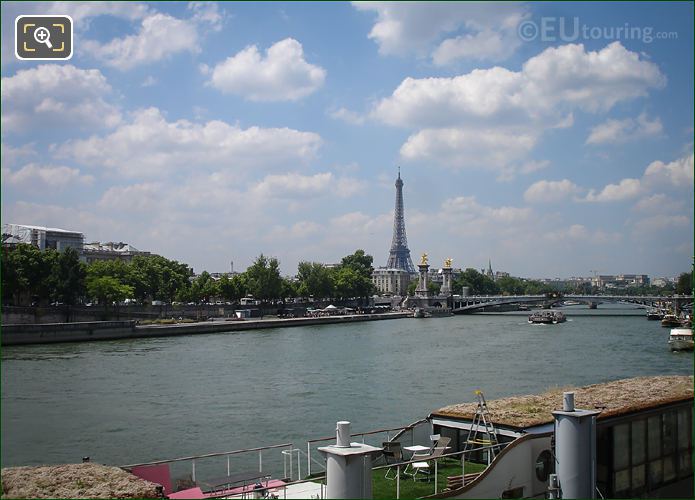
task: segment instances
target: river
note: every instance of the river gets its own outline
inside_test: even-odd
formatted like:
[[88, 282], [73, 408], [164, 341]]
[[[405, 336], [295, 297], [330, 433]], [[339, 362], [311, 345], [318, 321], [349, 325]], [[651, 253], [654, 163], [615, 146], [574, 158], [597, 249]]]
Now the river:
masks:
[[550, 387], [589, 384], [633, 376], [693, 373], [693, 353], [672, 353], [667, 347], [668, 329], [645, 319], [644, 311], [625, 306], [604, 304], [596, 312], [581, 306], [565, 308], [569, 321], [558, 325], [528, 325], [524, 314], [476, 315], [272, 329], [230, 333], [162, 338], [8, 347], [2, 349], [2, 466], [78, 462], [85, 455], [100, 463], [122, 464], [288, 442], [301, 447], [309, 438], [333, 435], [336, 420], [351, 420], [353, 432], [406, 425], [443, 406], [474, 399], [473, 390], [481, 388], [488, 399], [518, 394], [538, 393]]

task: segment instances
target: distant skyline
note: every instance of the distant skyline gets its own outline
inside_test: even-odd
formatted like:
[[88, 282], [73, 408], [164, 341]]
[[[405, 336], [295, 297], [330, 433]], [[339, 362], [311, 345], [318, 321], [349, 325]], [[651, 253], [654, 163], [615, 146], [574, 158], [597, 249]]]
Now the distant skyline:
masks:
[[[172, 2], [2, 2], [2, 222], [66, 228], [85, 233], [87, 240], [121, 241], [210, 272], [245, 269], [261, 253], [279, 258], [283, 274], [295, 274], [298, 260], [332, 263], [360, 247], [373, 256], [375, 267], [386, 265], [391, 241], [397, 167], [401, 166], [408, 243], [414, 261], [426, 251], [434, 268], [451, 256], [454, 267], [501, 270], [521, 277], [546, 278], [631, 273], [671, 277], [690, 270], [693, 257], [693, 2], [581, 3], [487, 3], [397, 4], [388, 2], [262, 3]], [[74, 57], [66, 62], [19, 61], [14, 58], [14, 19], [21, 14], [70, 14], [75, 24]]]

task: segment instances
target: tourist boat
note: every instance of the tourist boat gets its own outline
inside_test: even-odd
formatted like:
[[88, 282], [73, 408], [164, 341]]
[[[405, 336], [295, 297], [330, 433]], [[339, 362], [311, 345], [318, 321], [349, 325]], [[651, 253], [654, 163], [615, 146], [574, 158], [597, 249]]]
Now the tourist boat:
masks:
[[566, 317], [564, 313], [557, 311], [544, 311], [532, 313], [528, 318], [528, 323], [533, 324], [554, 324], [561, 323], [566, 321]]
[[650, 320], [660, 320], [663, 318], [664, 314], [661, 310], [657, 309], [651, 309], [647, 311], [647, 319]]
[[672, 351], [693, 350], [694, 345], [692, 329], [688, 328], [673, 328], [670, 333], [668, 342], [669, 346]]
[[674, 314], [670, 313], [665, 315], [664, 316], [661, 321], [661, 326], [664, 327], [680, 327], [681, 325], [681, 320]]

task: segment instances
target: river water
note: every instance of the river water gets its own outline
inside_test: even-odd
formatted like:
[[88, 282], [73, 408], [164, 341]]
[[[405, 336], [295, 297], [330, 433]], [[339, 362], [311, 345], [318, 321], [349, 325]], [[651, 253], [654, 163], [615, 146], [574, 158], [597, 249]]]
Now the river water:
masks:
[[289, 442], [301, 447], [307, 439], [333, 435], [337, 420], [351, 420], [353, 432], [406, 425], [447, 404], [474, 400], [473, 390], [481, 388], [488, 399], [518, 394], [538, 393], [550, 387], [587, 384], [640, 375], [693, 374], [693, 353], [672, 353], [667, 347], [668, 329], [645, 319], [644, 312], [628, 306], [602, 305], [596, 312], [583, 307], [565, 308], [569, 321], [558, 325], [528, 325], [525, 314], [477, 315], [422, 319], [405, 319], [351, 324], [281, 328], [243, 332], [162, 338], [11, 347], [2, 348], [2, 466], [77, 462], [85, 455], [100, 463], [122, 464]]

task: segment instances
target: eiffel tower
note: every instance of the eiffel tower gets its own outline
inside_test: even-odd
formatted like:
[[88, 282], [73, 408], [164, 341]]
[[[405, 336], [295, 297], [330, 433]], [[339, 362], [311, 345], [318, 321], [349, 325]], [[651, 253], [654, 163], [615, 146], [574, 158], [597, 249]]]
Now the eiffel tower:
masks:
[[388, 268], [402, 269], [412, 273], [416, 272], [410, 256], [410, 251], [408, 247], [405, 226], [402, 188], [403, 184], [400, 175], [400, 166], [398, 172], [398, 177], [395, 184], [396, 188], [396, 200], [394, 217], [393, 234], [392, 243], [387, 264]]

